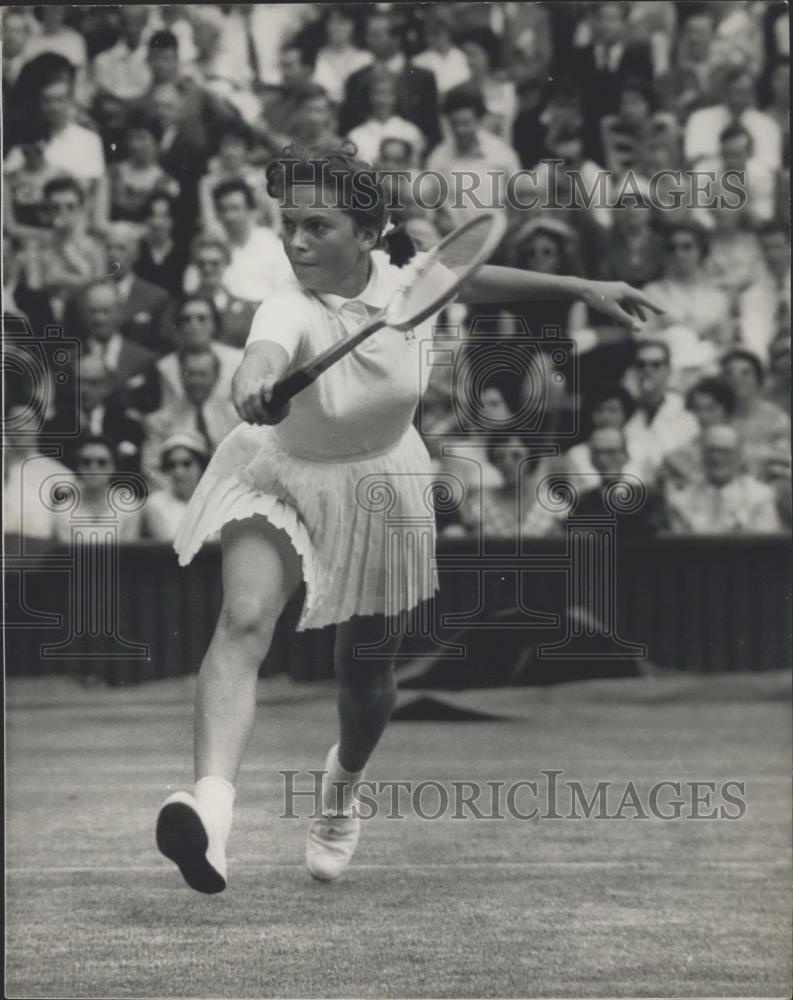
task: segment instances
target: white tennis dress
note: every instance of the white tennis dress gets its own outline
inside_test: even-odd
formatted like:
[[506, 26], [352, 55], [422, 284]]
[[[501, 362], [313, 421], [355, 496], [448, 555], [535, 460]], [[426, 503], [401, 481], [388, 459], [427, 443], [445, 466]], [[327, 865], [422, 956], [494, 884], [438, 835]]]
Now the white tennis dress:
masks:
[[[390, 614], [409, 609], [432, 597], [438, 585], [433, 563], [434, 527], [430, 457], [411, 420], [429, 373], [421, 367], [421, 343], [431, 338], [432, 317], [408, 334], [385, 327], [347, 355], [292, 400], [290, 415], [277, 426], [239, 425], [220, 443], [188, 506], [173, 543], [181, 565], [188, 564], [206, 540], [226, 523], [259, 514], [287, 533], [301, 559], [307, 594], [297, 629], [317, 628], [347, 620], [354, 615]], [[274, 291], [256, 312], [247, 343], [265, 339], [282, 345], [290, 357], [288, 372], [359, 328], [388, 301], [400, 283], [400, 269], [389, 263], [385, 253], [374, 251], [369, 284], [357, 298], [307, 292], [295, 280]]]

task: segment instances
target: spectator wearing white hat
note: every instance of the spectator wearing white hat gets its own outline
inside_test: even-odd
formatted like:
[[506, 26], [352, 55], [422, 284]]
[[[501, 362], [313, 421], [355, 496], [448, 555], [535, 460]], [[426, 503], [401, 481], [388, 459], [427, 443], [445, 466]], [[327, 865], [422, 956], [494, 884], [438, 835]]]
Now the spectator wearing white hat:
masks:
[[162, 444], [159, 451], [160, 465], [164, 487], [155, 490], [149, 495], [143, 513], [145, 537], [164, 542], [173, 542], [178, 527], [188, 502], [194, 491], [209, 460], [209, 452], [206, 444], [199, 435], [188, 431], [180, 431], [169, 436]]

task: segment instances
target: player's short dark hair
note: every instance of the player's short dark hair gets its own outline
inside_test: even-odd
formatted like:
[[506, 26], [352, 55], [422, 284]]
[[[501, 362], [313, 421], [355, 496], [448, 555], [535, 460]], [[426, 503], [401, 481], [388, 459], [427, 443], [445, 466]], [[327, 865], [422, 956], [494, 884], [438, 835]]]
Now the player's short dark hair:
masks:
[[70, 191], [76, 194], [82, 206], [85, 201], [85, 194], [83, 189], [79, 182], [73, 176], [64, 174], [54, 177], [45, 184], [43, 190], [43, 196], [45, 200], [49, 199], [51, 195], [66, 191]]
[[722, 408], [727, 416], [731, 417], [734, 413], [736, 408], [736, 399], [734, 391], [728, 383], [719, 377], [708, 376], [702, 378], [690, 387], [685, 397], [686, 409], [692, 410], [694, 397], [698, 395], [707, 395], [716, 401]]
[[443, 114], [448, 116], [459, 110], [470, 109], [480, 118], [484, 115], [486, 110], [482, 94], [476, 86], [468, 83], [464, 83], [450, 89], [444, 98], [442, 108]]
[[725, 370], [727, 365], [732, 361], [742, 361], [747, 363], [753, 368], [759, 385], [763, 385], [765, 378], [765, 371], [760, 357], [755, 353], [746, 349], [740, 348], [735, 348], [728, 351], [721, 357], [720, 362], [722, 370]]
[[212, 197], [215, 205], [219, 206], [223, 198], [233, 193], [242, 192], [245, 198], [247, 207], [251, 210], [255, 208], [256, 202], [254, 194], [250, 186], [242, 178], [231, 178], [216, 185], [212, 190]]
[[148, 43], [148, 51], [159, 50], [169, 50], [178, 51], [179, 46], [177, 36], [170, 30], [165, 29], [154, 32], [151, 36]]

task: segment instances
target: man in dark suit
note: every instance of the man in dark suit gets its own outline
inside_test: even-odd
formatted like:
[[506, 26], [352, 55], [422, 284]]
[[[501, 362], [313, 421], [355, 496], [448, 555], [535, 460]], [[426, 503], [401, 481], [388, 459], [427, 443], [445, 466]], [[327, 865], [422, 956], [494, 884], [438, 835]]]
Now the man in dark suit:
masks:
[[123, 405], [112, 397], [113, 379], [102, 358], [91, 354], [81, 357], [78, 370], [79, 382], [79, 392], [77, 401], [78, 413], [74, 414], [61, 411], [44, 423], [42, 437], [49, 442], [61, 444], [66, 454], [75, 441], [75, 431], [80, 435], [90, 434], [107, 438], [113, 446], [118, 467], [120, 471], [141, 472], [141, 452], [146, 435], [142, 422], [126, 411]]
[[[583, 116], [586, 132], [586, 154], [596, 162], [602, 163], [603, 155], [600, 124], [603, 116], [618, 112], [621, 85], [630, 77], [638, 77], [652, 82], [653, 72], [649, 43], [643, 42], [627, 43], [627, 5], [617, 2], [605, 2], [596, 6], [593, 24], [593, 43], [579, 50], [573, 63], [575, 78], [581, 92]], [[559, 67], [559, 76], [569, 74], [569, 63], [566, 68]]]
[[121, 306], [119, 290], [115, 282], [105, 279], [92, 283], [84, 293], [84, 326], [81, 337], [86, 355], [100, 358], [110, 374], [111, 390], [110, 398], [124, 408], [149, 413], [160, 405], [160, 388], [155, 366], [158, 355], [123, 335], [121, 331]]
[[[106, 241], [109, 271], [117, 287], [120, 314], [119, 327], [124, 337], [159, 356], [166, 354], [173, 349], [171, 297], [161, 288], [135, 274], [132, 269], [139, 252], [137, 229], [128, 223], [120, 222], [109, 225]], [[67, 330], [76, 330], [86, 325], [85, 308], [85, 291], [81, 290], [67, 302], [64, 320]]]
[[400, 48], [400, 43], [391, 14], [380, 12], [369, 14], [366, 23], [366, 46], [375, 58], [372, 64], [352, 74], [347, 81], [345, 99], [340, 110], [339, 130], [344, 136], [354, 127], [363, 123], [369, 116], [369, 95], [373, 73], [386, 68], [394, 75], [396, 82], [396, 114], [416, 124], [422, 131], [427, 141], [427, 148], [433, 148], [441, 139], [437, 88], [433, 73], [410, 64]]

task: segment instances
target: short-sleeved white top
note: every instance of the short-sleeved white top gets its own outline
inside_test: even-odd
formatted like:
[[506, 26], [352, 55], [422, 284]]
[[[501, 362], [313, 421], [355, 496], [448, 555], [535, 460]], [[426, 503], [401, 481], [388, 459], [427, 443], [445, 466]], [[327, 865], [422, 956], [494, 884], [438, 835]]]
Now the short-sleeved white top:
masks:
[[[382, 452], [398, 442], [410, 426], [419, 399], [427, 384], [429, 372], [422, 360], [423, 347], [431, 338], [435, 315], [418, 325], [410, 334], [385, 327], [335, 364], [292, 400], [290, 415], [276, 428], [281, 441], [288, 450], [301, 457], [322, 459], [349, 458]], [[390, 264], [385, 253], [376, 250], [371, 254], [372, 268], [369, 282], [361, 294], [353, 299], [307, 291], [295, 281], [278, 288], [258, 307], [247, 343], [264, 340], [278, 343], [291, 358], [287, 374], [325, 349], [361, 328], [379, 309], [385, 306], [400, 284], [400, 268]]]

